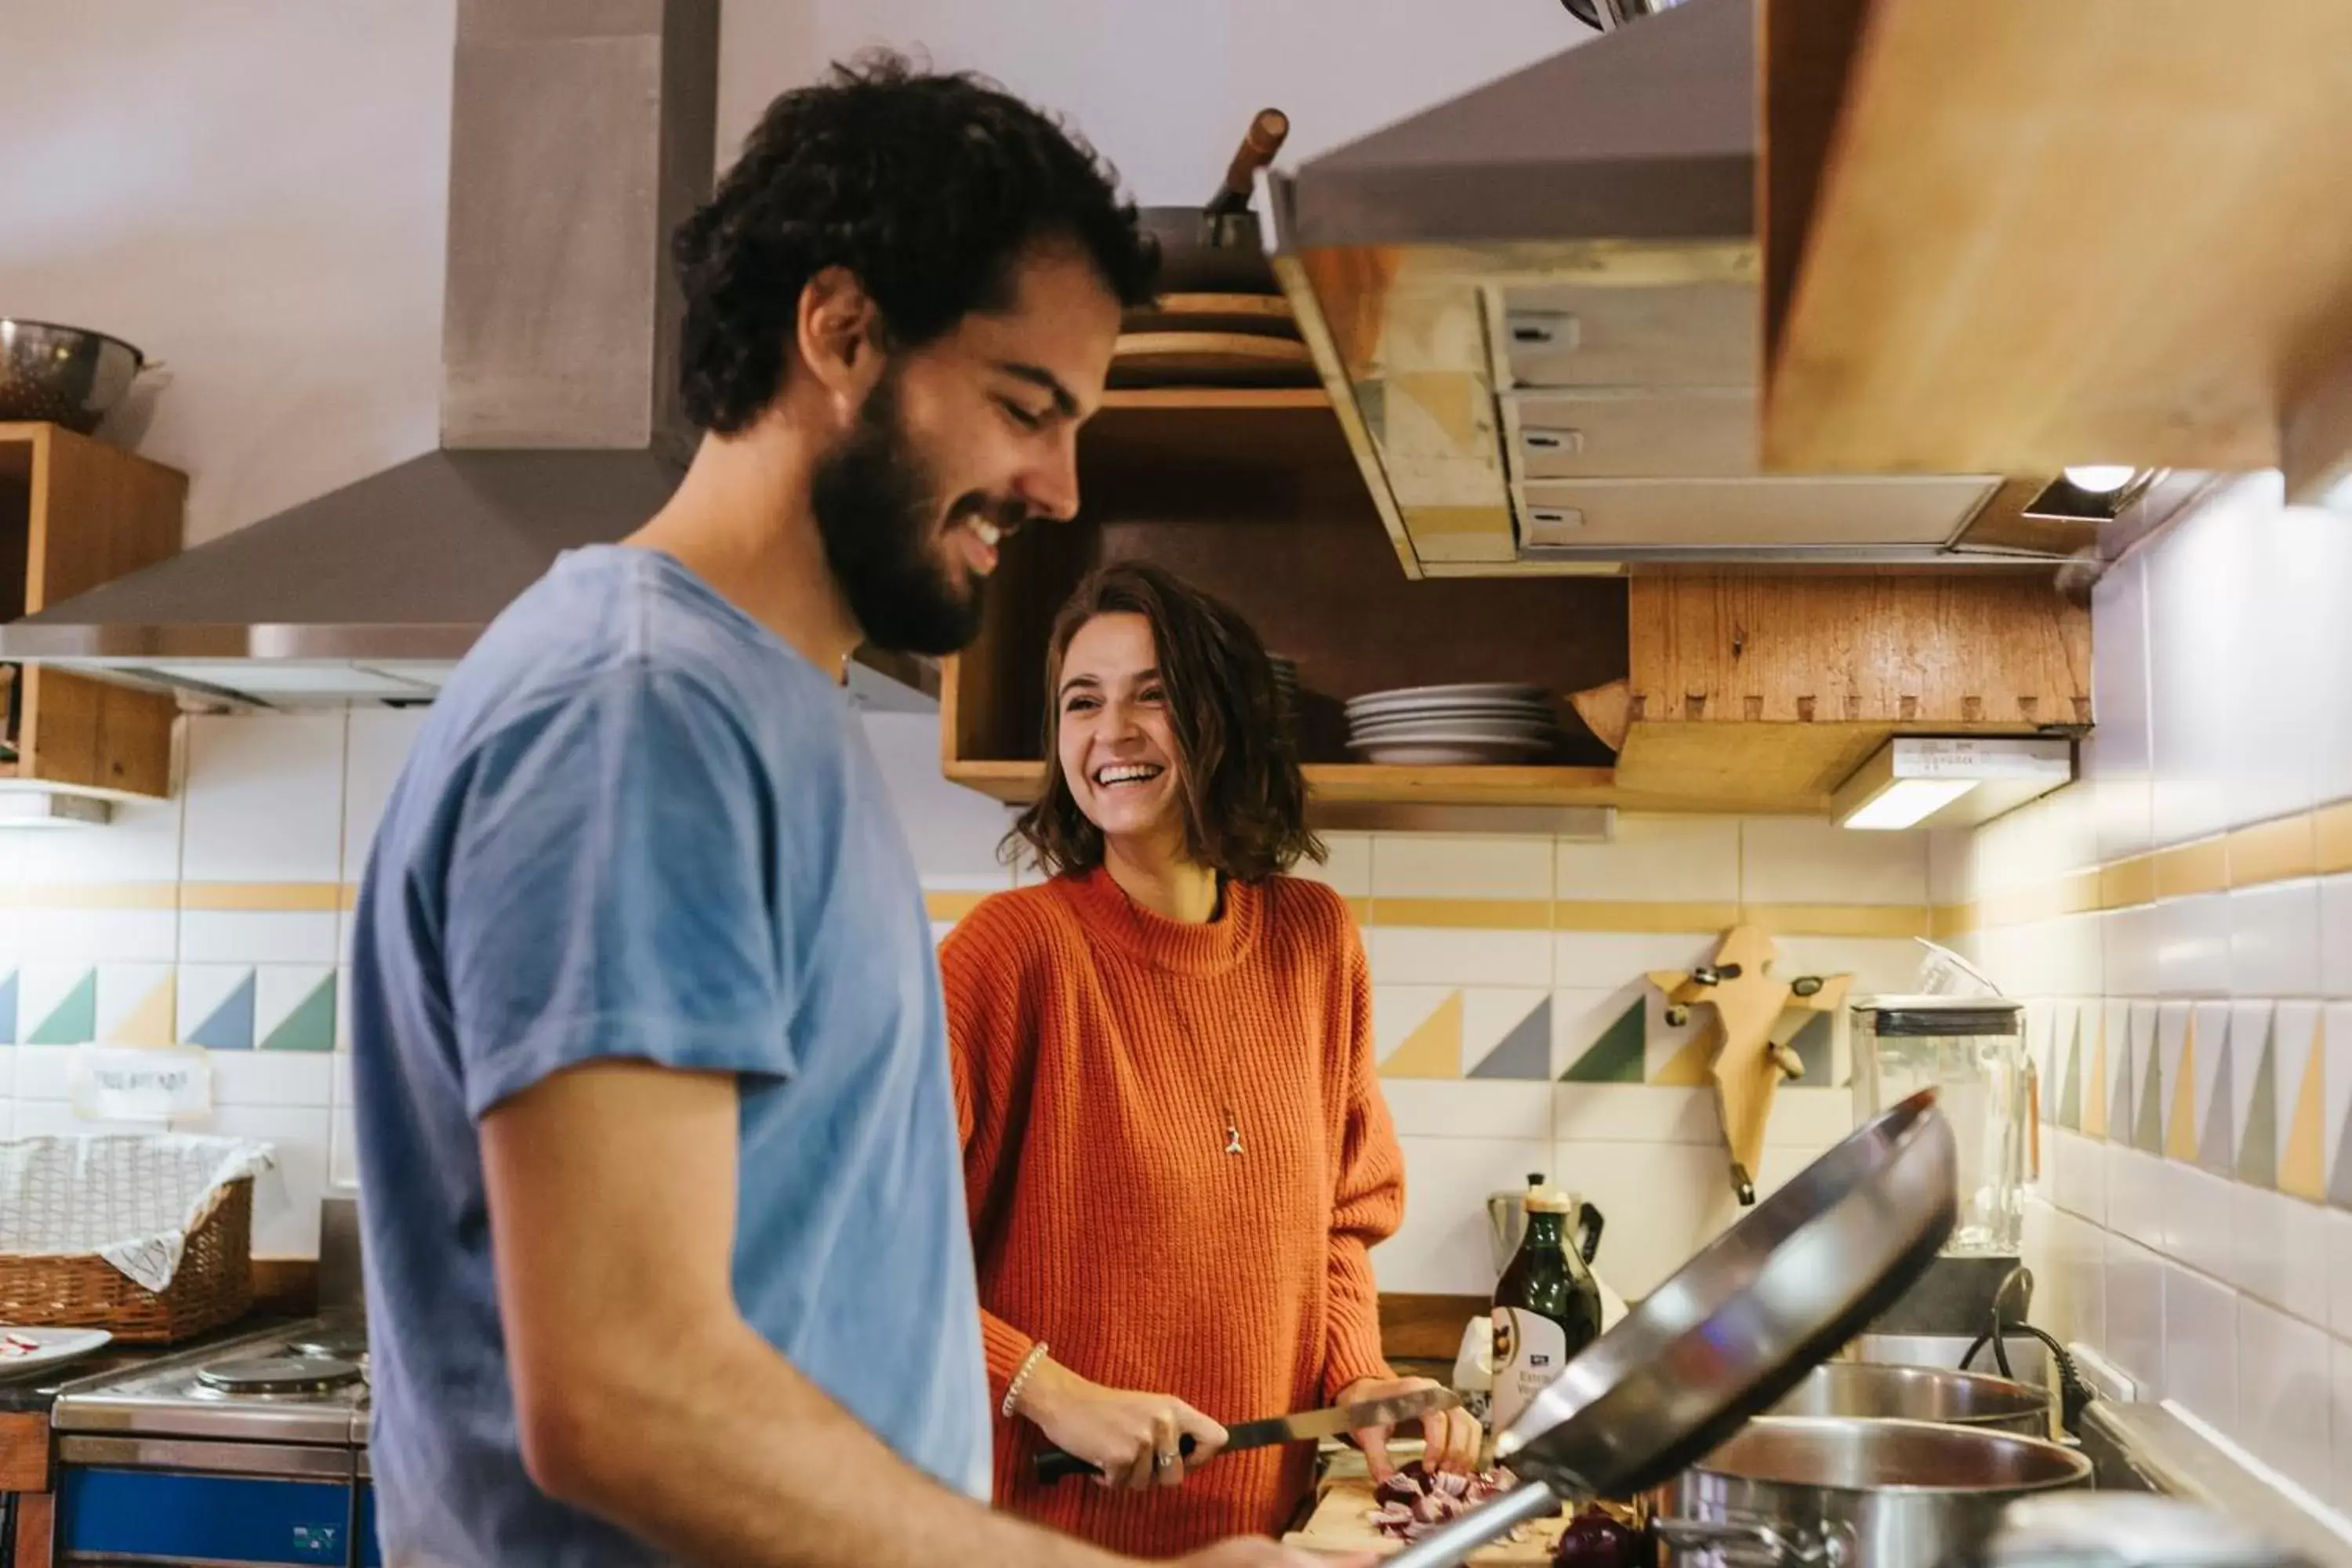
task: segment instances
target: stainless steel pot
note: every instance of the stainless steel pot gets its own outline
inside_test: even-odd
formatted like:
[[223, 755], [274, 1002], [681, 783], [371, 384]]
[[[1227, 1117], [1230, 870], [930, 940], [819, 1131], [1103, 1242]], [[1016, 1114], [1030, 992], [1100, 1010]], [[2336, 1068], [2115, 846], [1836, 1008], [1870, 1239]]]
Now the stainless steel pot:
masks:
[[89, 434], [127, 391], [147, 363], [137, 347], [102, 333], [65, 325], [0, 317], [0, 421], [52, 421], [81, 434]]
[[2045, 1439], [2052, 1435], [2050, 1391], [1999, 1377], [1926, 1366], [1832, 1363], [1815, 1368], [1769, 1414], [1778, 1416], [1819, 1416], [1913, 1420], [2009, 1432]]
[[1752, 1421], [1738, 1436], [1662, 1489], [1653, 1501], [1662, 1568], [1697, 1563], [1716, 1568], [1934, 1568], [1957, 1553], [1972, 1552], [1997, 1528], [2008, 1503], [2026, 1496], [2085, 1485], [2093, 1473], [2088, 1458], [2059, 1445], [2017, 1436], [1928, 1423], [1849, 1418], [1772, 1417]]

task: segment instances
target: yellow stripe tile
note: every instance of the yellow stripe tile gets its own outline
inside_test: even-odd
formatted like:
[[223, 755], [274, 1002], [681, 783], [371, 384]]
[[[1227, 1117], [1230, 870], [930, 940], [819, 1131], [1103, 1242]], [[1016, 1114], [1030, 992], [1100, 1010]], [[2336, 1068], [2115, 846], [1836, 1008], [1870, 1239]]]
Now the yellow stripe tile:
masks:
[[2229, 884], [2233, 888], [2248, 888], [2315, 874], [2317, 859], [2315, 830], [2312, 814], [2304, 813], [2241, 828], [2227, 836]]
[[2227, 838], [2218, 837], [2158, 851], [2155, 856], [2155, 892], [2158, 899], [2193, 896], [2225, 890], [2230, 884]]
[[1936, 906], [1930, 910], [1931, 936], [1938, 940], [1967, 935], [1978, 931], [1983, 923], [1979, 906], [1974, 902]]
[[2352, 870], [2352, 800], [2324, 806], [2315, 814], [2315, 868], [2322, 875], [2331, 875]]
[[928, 915], [932, 921], [950, 921], [958, 920], [970, 913], [989, 894], [982, 891], [967, 890], [927, 890], [924, 896]]
[[1360, 928], [1372, 924], [1373, 903], [1370, 899], [1351, 897], [1345, 900], [1352, 919]]
[[2101, 908], [2102, 872], [2095, 866], [2070, 872], [2061, 879], [2057, 888], [2056, 906], [2053, 913], [2059, 916], [2095, 912]]
[[1567, 931], [1635, 933], [1711, 932], [1721, 931], [1738, 922], [1739, 910], [1736, 903], [1612, 900], [1559, 900], [1552, 905], [1552, 928]]
[[269, 912], [332, 911], [345, 907], [343, 883], [284, 883], [188, 882], [181, 884], [179, 907], [187, 910], [215, 911], [266, 911]]
[[1407, 927], [1535, 931], [1550, 929], [1552, 910], [1549, 900], [1490, 900], [1458, 898], [1380, 898], [1371, 900], [1373, 922], [1385, 928]]
[[1932, 926], [1931, 912], [1926, 906], [1820, 905], [1745, 905], [1741, 912], [1744, 922], [1756, 924], [1775, 934], [1871, 938], [1906, 938], [1930, 935]]
[[31, 909], [76, 910], [172, 910], [179, 904], [178, 888], [169, 883], [82, 883], [79, 884], [30, 884], [16, 890], [23, 907]]
[[2154, 902], [2156, 896], [2156, 862], [2153, 855], [2143, 855], [2111, 863], [2101, 868], [2099, 903], [2103, 910], [2117, 910]]

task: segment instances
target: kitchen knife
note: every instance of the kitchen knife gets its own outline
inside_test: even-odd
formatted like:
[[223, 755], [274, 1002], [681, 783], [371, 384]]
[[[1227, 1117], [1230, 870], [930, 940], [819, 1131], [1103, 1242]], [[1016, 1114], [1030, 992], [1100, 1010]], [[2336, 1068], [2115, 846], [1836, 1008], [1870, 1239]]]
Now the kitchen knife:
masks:
[[[1448, 1388], [1428, 1388], [1371, 1401], [1254, 1420], [1230, 1426], [1223, 1453], [1275, 1445], [1314, 1440], [1395, 1424], [1429, 1413], [1454, 1408], [1461, 1404], [1459, 1395]], [[1034, 1464], [1038, 1483], [1049, 1485], [1075, 1476], [1100, 1476], [1100, 1468], [1063, 1450], [1050, 1447], [1037, 1452]], [[1188, 1457], [1194, 1449], [1194, 1440], [1188, 1435], [1181, 1439], [1180, 1452]]]

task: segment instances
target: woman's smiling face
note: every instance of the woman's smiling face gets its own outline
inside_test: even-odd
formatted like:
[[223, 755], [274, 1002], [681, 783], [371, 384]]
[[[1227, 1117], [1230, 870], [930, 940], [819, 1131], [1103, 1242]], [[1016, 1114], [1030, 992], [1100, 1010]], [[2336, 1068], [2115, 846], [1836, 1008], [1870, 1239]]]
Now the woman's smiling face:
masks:
[[1181, 828], [1181, 752], [1171, 726], [1150, 625], [1139, 613], [1108, 613], [1089, 618], [1073, 636], [1064, 657], [1061, 679], [1056, 691], [1058, 764], [1079, 811], [1108, 839], [1155, 840]]

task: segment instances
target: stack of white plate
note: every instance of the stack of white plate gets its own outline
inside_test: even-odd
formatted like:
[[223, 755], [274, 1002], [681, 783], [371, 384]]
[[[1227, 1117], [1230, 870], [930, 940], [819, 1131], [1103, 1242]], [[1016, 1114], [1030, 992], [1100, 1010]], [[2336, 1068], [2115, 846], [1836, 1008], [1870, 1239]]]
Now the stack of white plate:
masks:
[[1553, 750], [1559, 739], [1557, 720], [1547, 693], [1538, 687], [1513, 684], [1475, 683], [1414, 688], [1365, 694], [1346, 702], [1350, 748], [1370, 763], [1400, 765], [1444, 765], [1534, 761]]

